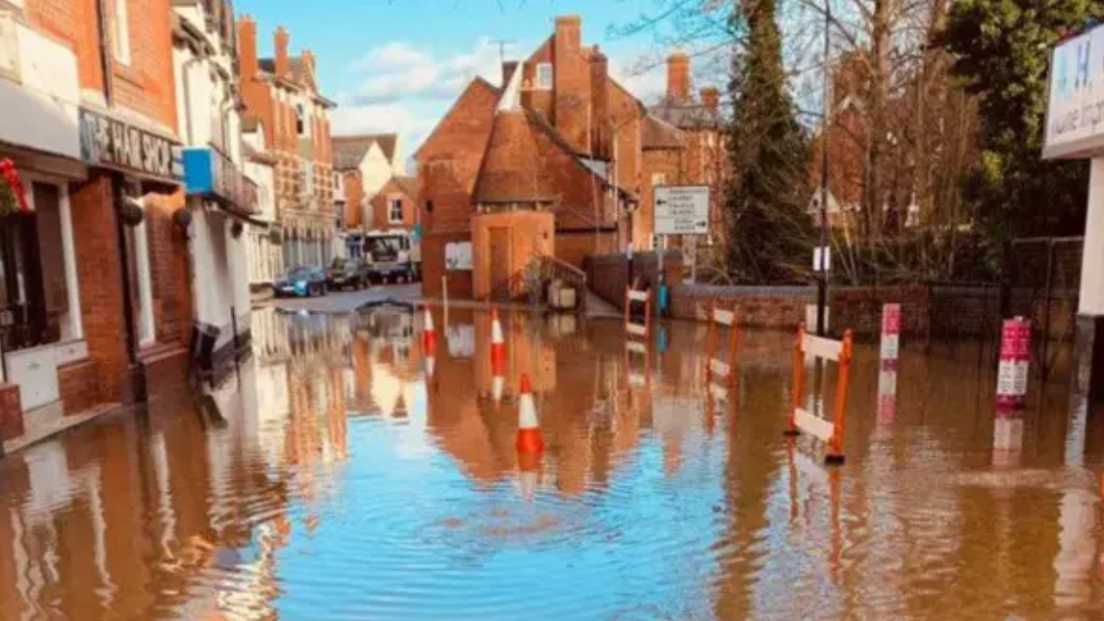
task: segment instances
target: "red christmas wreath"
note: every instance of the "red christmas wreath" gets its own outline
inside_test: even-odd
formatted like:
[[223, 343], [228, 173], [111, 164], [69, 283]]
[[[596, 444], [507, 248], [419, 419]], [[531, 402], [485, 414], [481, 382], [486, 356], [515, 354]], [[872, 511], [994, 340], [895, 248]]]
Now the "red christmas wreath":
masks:
[[27, 203], [25, 192], [14, 163], [8, 159], [0, 159], [0, 217], [18, 211], [31, 211]]

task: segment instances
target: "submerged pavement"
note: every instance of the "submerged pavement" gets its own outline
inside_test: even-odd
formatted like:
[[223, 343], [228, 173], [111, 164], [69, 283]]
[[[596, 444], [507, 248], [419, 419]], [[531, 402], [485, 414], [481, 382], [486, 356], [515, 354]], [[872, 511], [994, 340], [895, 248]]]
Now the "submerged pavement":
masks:
[[[207, 399], [162, 401], [135, 417], [105, 419], [0, 461], [0, 619], [512, 619], [1091, 618], [1104, 603], [1099, 477], [1104, 456], [1104, 423], [1096, 411], [1069, 416], [1064, 386], [1034, 386], [1022, 416], [994, 416], [994, 352], [978, 344], [905, 344], [892, 392], [880, 375], [877, 346], [856, 347], [843, 467], [825, 467], [823, 447], [810, 438], [784, 437], [792, 380], [792, 334], [742, 333], [735, 381], [724, 400], [706, 388], [704, 325], [674, 322], [650, 339], [644, 355], [627, 356], [620, 322], [504, 312], [504, 358], [492, 362], [490, 315], [478, 309], [433, 309], [437, 347], [423, 348], [421, 314], [401, 308], [321, 315], [258, 312], [254, 329], [257, 356]], [[530, 377], [544, 451], [518, 454], [517, 439], [521, 376]], [[810, 383], [812, 409], [834, 396]]]

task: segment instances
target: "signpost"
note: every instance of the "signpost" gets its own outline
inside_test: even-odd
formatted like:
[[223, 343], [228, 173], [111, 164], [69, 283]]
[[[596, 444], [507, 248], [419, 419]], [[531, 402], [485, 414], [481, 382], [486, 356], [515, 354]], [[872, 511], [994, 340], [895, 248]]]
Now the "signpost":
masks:
[[666, 286], [663, 265], [666, 246], [666, 235], [683, 235], [690, 236], [694, 245], [693, 270], [696, 266], [696, 250], [697, 236], [709, 234], [710, 190], [709, 186], [656, 186], [654, 190], [655, 196], [654, 214], [655, 232], [661, 239], [658, 250], [659, 289], [660, 311], [666, 310]]
[[656, 186], [655, 191], [655, 234], [660, 235], [708, 235], [710, 196], [710, 188], [706, 186]]

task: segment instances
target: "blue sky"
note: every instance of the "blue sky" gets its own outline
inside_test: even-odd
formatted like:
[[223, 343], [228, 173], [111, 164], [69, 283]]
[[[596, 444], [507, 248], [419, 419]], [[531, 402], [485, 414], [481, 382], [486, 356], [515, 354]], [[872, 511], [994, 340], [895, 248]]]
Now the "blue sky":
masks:
[[656, 8], [656, 0], [237, 0], [236, 12], [250, 14], [257, 20], [261, 56], [272, 54], [272, 34], [277, 25], [284, 25], [291, 33], [291, 54], [310, 48], [316, 55], [322, 92], [340, 104], [334, 115], [334, 131], [338, 134], [397, 131], [403, 135], [405, 153], [412, 153], [447, 110], [464, 86], [477, 74], [498, 84], [500, 51], [496, 40], [507, 40], [506, 59], [526, 58], [552, 31], [554, 17], [559, 14], [582, 15], [584, 44], [599, 44], [610, 58], [611, 72], [647, 102], [660, 94], [666, 85], [663, 68], [640, 72], [659, 52], [648, 34], [625, 39], [609, 35], [609, 30]]

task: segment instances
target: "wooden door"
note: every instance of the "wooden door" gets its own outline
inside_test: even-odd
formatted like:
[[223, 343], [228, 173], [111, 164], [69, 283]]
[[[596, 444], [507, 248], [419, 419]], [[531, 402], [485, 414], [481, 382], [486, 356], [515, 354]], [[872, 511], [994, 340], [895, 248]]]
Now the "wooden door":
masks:
[[490, 287], [491, 295], [495, 297], [510, 297], [509, 282], [512, 275], [512, 259], [510, 230], [506, 227], [490, 227]]

